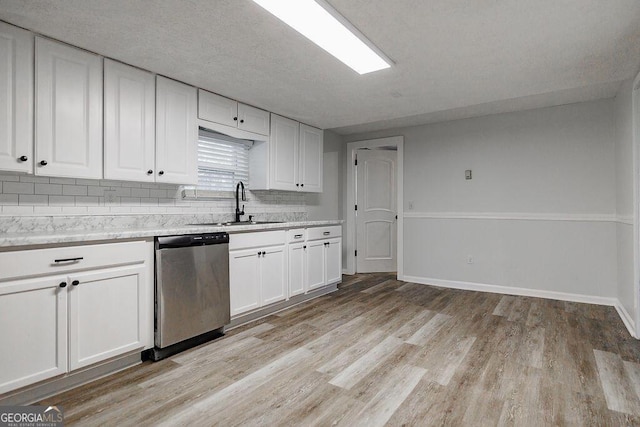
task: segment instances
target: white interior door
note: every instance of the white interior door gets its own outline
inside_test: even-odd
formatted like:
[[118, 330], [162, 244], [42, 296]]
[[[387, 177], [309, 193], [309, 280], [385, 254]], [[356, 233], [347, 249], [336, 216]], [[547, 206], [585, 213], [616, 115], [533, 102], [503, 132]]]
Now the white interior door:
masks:
[[357, 166], [356, 199], [357, 206], [356, 219], [356, 247], [357, 251], [356, 266], [358, 273], [373, 272], [394, 272], [397, 268], [397, 262], [396, 179], [396, 172], [397, 152], [389, 150], [359, 150], [357, 154]]

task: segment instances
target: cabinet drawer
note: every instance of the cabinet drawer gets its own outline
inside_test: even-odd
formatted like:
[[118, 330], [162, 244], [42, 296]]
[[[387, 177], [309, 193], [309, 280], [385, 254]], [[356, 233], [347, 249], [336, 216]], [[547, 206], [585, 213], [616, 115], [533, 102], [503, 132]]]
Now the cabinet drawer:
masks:
[[307, 239], [308, 241], [320, 239], [325, 239], [334, 237], [341, 236], [342, 226], [327, 226], [325, 227], [319, 227], [311, 228], [307, 229]]
[[291, 229], [293, 230], [288, 230], [287, 235], [287, 242], [290, 243], [301, 242], [305, 241], [306, 237], [306, 230], [304, 229]]
[[148, 253], [151, 249], [147, 242], [139, 241], [80, 246], [63, 247], [31, 250], [0, 252], [0, 264], [2, 268], [0, 275], [0, 282], [18, 278], [65, 273], [82, 270], [144, 262], [149, 257]]
[[286, 235], [284, 230], [278, 230], [274, 231], [268, 231], [249, 233], [231, 234], [230, 236], [229, 249], [232, 250], [268, 246], [283, 245], [286, 240]]

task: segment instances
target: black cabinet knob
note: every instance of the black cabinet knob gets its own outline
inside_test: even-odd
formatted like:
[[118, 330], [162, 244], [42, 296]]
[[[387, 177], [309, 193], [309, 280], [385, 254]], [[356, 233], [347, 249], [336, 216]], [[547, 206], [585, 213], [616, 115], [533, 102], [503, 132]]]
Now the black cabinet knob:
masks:
[[242, 119], [241, 118], [240, 123], [244, 123], [244, 120]]
[[162, 170], [157, 173], [160, 175], [164, 175], [164, 170], [163, 172]]
[[148, 175], [151, 175], [153, 172], [152, 168], [151, 170], [150, 168], [147, 172]]
[[75, 281], [72, 281], [72, 285], [75, 286], [79, 285], [81, 283], [77, 280], [73, 280]]
[[236, 121], [238, 120], [238, 117], [234, 117], [233, 120]]
[[42, 166], [46, 166], [48, 164], [47, 161], [43, 160], [41, 162], [40, 160], [40, 165]]
[[300, 184], [301, 187], [304, 187], [304, 184]]
[[23, 162], [28, 160], [28, 157], [23, 155], [24, 156], [20, 156], [19, 159], [19, 160]]
[[65, 282], [61, 282], [59, 285], [60, 288], [65, 288], [67, 285], [67, 283]]
[[306, 244], [304, 247], [303, 245], [303, 249], [306, 249], [307, 248]]
[[298, 188], [300, 184], [298, 183], [296, 183], [296, 185]]

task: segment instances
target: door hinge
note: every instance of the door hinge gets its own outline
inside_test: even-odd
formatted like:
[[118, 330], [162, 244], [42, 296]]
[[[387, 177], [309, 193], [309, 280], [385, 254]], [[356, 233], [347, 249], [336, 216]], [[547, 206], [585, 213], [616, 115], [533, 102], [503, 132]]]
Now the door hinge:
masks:
[[357, 166], [358, 164], [357, 158], [355, 158], [354, 165]]
[[358, 206], [356, 203], [355, 208], [356, 212], [358, 210]]
[[357, 250], [355, 250], [355, 255], [357, 258]]

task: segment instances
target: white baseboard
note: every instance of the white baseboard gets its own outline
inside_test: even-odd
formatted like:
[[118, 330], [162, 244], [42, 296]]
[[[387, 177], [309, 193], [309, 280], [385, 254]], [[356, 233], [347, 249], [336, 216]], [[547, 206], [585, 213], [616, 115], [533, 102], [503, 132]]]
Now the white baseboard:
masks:
[[601, 305], [614, 306], [617, 304], [618, 300], [614, 298], [576, 294], [527, 288], [511, 287], [470, 282], [456, 281], [409, 276], [405, 275], [403, 281], [449, 288], [486, 292], [524, 296], [575, 302]]
[[615, 308], [619, 315], [625, 326], [629, 332], [634, 338], [639, 338], [636, 332], [635, 323], [631, 315], [627, 311], [619, 300], [616, 300]]
[[611, 306], [615, 308], [628, 331], [634, 338], [638, 337], [633, 319], [617, 298], [585, 295], [526, 288], [510, 287], [470, 282], [456, 281], [409, 276], [405, 275], [401, 280], [407, 282], [429, 285], [448, 288], [513, 295], [534, 297], [574, 302], [600, 305]]
[[347, 269], [345, 268], [342, 269], [342, 274], [345, 275], [349, 275], [349, 273]]

